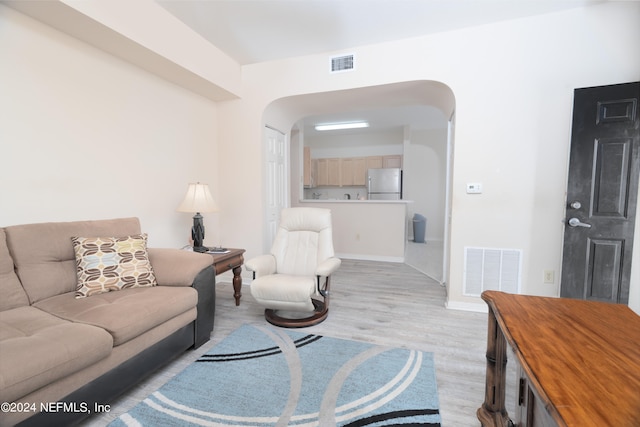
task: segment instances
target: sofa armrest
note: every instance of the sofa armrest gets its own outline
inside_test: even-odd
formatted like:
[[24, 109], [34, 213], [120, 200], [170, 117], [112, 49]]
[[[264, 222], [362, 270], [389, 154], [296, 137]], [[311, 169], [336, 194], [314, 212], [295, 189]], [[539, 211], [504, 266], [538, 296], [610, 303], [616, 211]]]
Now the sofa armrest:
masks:
[[192, 286], [197, 275], [205, 268], [212, 265], [212, 257], [207, 254], [177, 249], [163, 248], [148, 248], [149, 259], [159, 286]]
[[270, 254], [265, 254], [253, 258], [245, 262], [245, 265], [248, 270], [254, 272], [254, 278], [257, 278], [266, 275], [274, 274], [276, 271], [276, 261], [274, 256]]
[[215, 272], [213, 266], [213, 259], [211, 255], [178, 249], [148, 248], [148, 254], [159, 286], [187, 286], [192, 287], [198, 292], [197, 313], [197, 318], [195, 322], [194, 348], [197, 348], [209, 340], [213, 329], [215, 314]]
[[194, 344], [194, 348], [197, 348], [209, 340], [214, 326], [216, 293], [215, 286], [215, 271], [212, 264], [200, 271], [194, 280], [193, 287], [198, 293], [197, 316], [195, 328]]

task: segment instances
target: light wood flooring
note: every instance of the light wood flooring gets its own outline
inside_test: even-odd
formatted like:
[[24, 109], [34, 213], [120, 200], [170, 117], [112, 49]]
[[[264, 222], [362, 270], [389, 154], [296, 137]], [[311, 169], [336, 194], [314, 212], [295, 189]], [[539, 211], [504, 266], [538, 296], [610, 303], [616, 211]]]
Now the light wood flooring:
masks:
[[[443, 427], [480, 426], [475, 414], [484, 399], [484, 391], [487, 314], [444, 309], [445, 288], [419, 271], [405, 264], [350, 260], [343, 260], [342, 266], [332, 278], [330, 313], [327, 321], [303, 331], [333, 337], [370, 342], [382, 345], [411, 348], [434, 353], [442, 422]], [[211, 341], [194, 351], [189, 351], [115, 402], [108, 413], [96, 416], [84, 422], [82, 426], [103, 426], [131, 408], [244, 323], [265, 324], [262, 308], [251, 298], [249, 286], [243, 286], [243, 295], [240, 306], [235, 306], [231, 284], [226, 280], [217, 284], [217, 297], [215, 323]]]

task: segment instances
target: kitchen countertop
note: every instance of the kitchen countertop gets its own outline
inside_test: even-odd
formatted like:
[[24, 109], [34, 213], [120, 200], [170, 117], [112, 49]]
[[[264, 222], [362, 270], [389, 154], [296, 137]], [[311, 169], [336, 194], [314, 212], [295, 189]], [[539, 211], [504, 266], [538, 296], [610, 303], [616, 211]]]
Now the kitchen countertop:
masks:
[[406, 199], [398, 200], [369, 200], [347, 199], [303, 199], [298, 201], [301, 203], [352, 203], [375, 204], [404, 204], [413, 203], [413, 200], [404, 200]]

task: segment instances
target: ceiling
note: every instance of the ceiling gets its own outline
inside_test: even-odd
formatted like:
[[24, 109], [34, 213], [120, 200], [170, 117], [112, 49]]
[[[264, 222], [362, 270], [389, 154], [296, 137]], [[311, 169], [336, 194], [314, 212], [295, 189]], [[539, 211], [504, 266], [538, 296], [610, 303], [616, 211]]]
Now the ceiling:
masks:
[[285, 58], [353, 48], [359, 46], [408, 38], [558, 11], [603, 2], [607, 0], [155, 0], [158, 4], [242, 65]]
[[[404, 126], [410, 126], [412, 130], [438, 129], [447, 128], [447, 117], [437, 108], [426, 105], [415, 105], [413, 106], [391, 107], [383, 107], [351, 112], [338, 112], [320, 115], [308, 116], [298, 123], [304, 129], [305, 135], [318, 135], [322, 133], [333, 135], [356, 134], [394, 130], [399, 132], [403, 131]], [[317, 132], [314, 126], [319, 124], [352, 122], [367, 121], [370, 126], [365, 129], [340, 130]]]
[[[162, 7], [242, 65], [306, 55], [345, 50], [360, 46], [402, 39], [559, 11], [603, 2], [608, 0], [154, 0]], [[422, 105], [395, 107], [378, 103], [367, 109], [347, 113], [341, 111], [305, 118], [303, 126], [307, 135], [314, 134], [313, 123], [340, 122], [363, 119], [370, 121], [371, 127], [357, 132], [362, 133], [394, 129], [407, 125], [414, 129], [430, 129], [446, 127], [446, 119], [441, 111], [432, 106]]]

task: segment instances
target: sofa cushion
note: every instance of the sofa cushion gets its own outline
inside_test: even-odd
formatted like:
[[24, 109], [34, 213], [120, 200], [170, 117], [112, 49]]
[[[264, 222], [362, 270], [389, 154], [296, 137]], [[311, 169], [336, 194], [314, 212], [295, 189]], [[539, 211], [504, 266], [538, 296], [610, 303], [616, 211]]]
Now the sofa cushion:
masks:
[[0, 295], [3, 295], [0, 299], [0, 311], [22, 306], [30, 305], [27, 296], [15, 272], [13, 260], [10, 255], [6, 242], [6, 236], [4, 230], [0, 228]]
[[76, 261], [78, 282], [75, 297], [79, 298], [129, 288], [156, 286], [157, 282], [147, 253], [147, 234], [141, 234], [132, 236], [118, 237], [72, 237]]
[[113, 344], [112, 338], [107, 332], [96, 327], [85, 324], [77, 324], [66, 321], [33, 307], [26, 306], [0, 312], [0, 402], [12, 401], [56, 380], [82, 369], [108, 356], [111, 352]]
[[7, 244], [16, 267], [17, 274], [31, 303], [56, 295], [76, 291], [77, 280], [75, 258], [71, 237], [76, 236], [121, 236], [141, 234], [140, 225], [138, 218], [125, 218], [123, 219], [44, 223], [10, 226], [5, 228], [7, 239]]
[[35, 306], [47, 312], [66, 320], [102, 327], [112, 335], [114, 342], [114, 347], [120, 345], [144, 333], [158, 325], [197, 306], [197, 291], [190, 287], [179, 287], [157, 286], [146, 288], [132, 288], [119, 291], [100, 294], [87, 298], [76, 299], [73, 292], [52, 297], [38, 302]]

